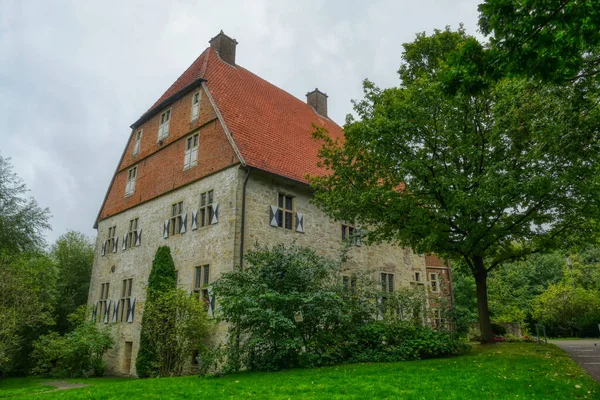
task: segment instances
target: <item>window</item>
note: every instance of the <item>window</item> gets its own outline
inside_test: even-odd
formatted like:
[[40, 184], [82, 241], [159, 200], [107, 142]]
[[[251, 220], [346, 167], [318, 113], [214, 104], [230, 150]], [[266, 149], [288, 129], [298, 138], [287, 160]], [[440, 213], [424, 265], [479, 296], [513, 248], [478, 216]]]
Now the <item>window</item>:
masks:
[[191, 136], [186, 139], [186, 148], [184, 156], [184, 170], [192, 167], [197, 165], [199, 134], [194, 134], [196, 135]]
[[158, 139], [158, 140], [162, 140], [168, 137], [169, 132], [170, 118], [171, 114], [171, 110], [169, 109], [161, 114], [159, 122]]
[[200, 293], [203, 300], [208, 304], [209, 302], [209, 296], [208, 287], [210, 280], [210, 265], [206, 265], [195, 267], [194, 292]]
[[177, 285], [178, 283], [178, 270], [176, 270], [175, 273], [175, 279]]
[[111, 252], [116, 252], [115, 238], [116, 234], [116, 226], [112, 226], [114, 227], [109, 227], [108, 236], [108, 238], [106, 244], [106, 251], [108, 252], [113, 251]]
[[342, 231], [342, 240], [351, 240], [356, 243], [356, 239], [355, 235], [356, 229], [353, 223], [349, 221], [343, 220], [342, 221], [341, 227]]
[[414, 274], [414, 281], [417, 282], [421, 282], [421, 272], [417, 271], [415, 271]]
[[432, 292], [439, 292], [439, 283], [438, 274], [436, 273], [430, 273], [430, 278], [431, 288]]
[[139, 153], [141, 144], [141, 140], [143, 131], [142, 130], [138, 130], [135, 135], [135, 140], [133, 150], [133, 156], [136, 157]]
[[122, 290], [119, 309], [120, 311], [120, 316], [118, 320], [122, 322], [127, 321], [128, 316], [131, 311], [131, 302], [130, 300], [132, 292], [132, 278], [128, 279], [124, 279], [122, 282]]
[[439, 309], [434, 309], [433, 308], [432, 313], [433, 326], [438, 329], [442, 327], [442, 325], [444, 322], [441, 316], [441, 313]]
[[201, 227], [210, 225], [213, 218], [213, 213], [214, 211], [212, 206], [214, 198], [213, 190], [209, 191], [201, 194], [201, 201], [199, 213], [199, 223]]
[[129, 227], [129, 231], [127, 237], [126, 247], [131, 247], [135, 246], [138, 239], [138, 218], [137, 218], [130, 220]]
[[180, 233], [181, 228], [183, 221], [182, 222], [183, 208], [183, 202], [179, 202], [172, 205], [171, 216], [170, 223], [171, 235], [175, 235]]
[[98, 317], [100, 321], [103, 321], [107, 312], [109, 312], [108, 305], [109, 283], [105, 283], [101, 284], [101, 290], [99, 302], [99, 310]]
[[353, 292], [357, 291], [356, 290], [356, 286], [357, 280], [355, 276], [344, 276], [346, 275], [342, 276], [342, 281], [344, 290], [349, 290]]
[[134, 193], [137, 174], [137, 166], [128, 170], [128, 174], [127, 179], [125, 194], [126, 197], [131, 195]]
[[192, 100], [191, 119], [193, 121], [197, 120], [199, 116], [199, 108], [201, 96], [201, 92], [197, 92], [192, 96]]
[[390, 293], [394, 291], [394, 275], [389, 273], [381, 273], [381, 283], [382, 291]]
[[278, 194], [278, 214], [277, 216], [278, 226], [286, 229], [293, 230], [293, 197], [282, 194]]

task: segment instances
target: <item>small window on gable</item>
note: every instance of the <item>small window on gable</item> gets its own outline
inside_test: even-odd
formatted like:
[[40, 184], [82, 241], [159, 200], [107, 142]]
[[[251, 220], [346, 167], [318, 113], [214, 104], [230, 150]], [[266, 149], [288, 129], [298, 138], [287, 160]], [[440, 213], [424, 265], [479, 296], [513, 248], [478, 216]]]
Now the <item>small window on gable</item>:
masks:
[[439, 277], [437, 273], [430, 273], [430, 278], [431, 288], [432, 292], [439, 292], [440, 288], [439, 283]]
[[168, 137], [169, 133], [171, 110], [169, 109], [161, 114], [159, 122], [158, 139], [158, 140], [162, 140]]
[[194, 121], [198, 119], [199, 115], [199, 109], [201, 96], [201, 92], [199, 91], [192, 96], [191, 120]]
[[135, 190], [135, 186], [137, 175], [137, 165], [136, 167], [130, 168], [128, 171], [125, 194], [126, 197], [131, 195], [133, 194]]
[[200, 135], [196, 134], [191, 136], [186, 139], [186, 148], [184, 156], [184, 170], [193, 167], [197, 165], [198, 152], [199, 136]]
[[135, 157], [139, 154], [141, 145], [141, 140], [143, 132], [141, 129], [137, 131], [135, 135], [133, 151], [133, 156]]

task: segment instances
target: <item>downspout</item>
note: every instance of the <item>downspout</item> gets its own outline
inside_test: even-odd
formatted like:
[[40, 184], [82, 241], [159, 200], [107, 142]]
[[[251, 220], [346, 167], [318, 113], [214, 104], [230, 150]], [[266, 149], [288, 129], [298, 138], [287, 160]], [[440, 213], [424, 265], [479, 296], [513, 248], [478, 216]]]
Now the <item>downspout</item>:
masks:
[[247, 172], [246, 177], [243, 184], [242, 193], [241, 225], [240, 234], [241, 234], [240, 241], [240, 257], [239, 266], [243, 269], [244, 242], [245, 232], [245, 219], [246, 197], [246, 191], [247, 183], [251, 175], [251, 171], [250, 167], [247, 167]]

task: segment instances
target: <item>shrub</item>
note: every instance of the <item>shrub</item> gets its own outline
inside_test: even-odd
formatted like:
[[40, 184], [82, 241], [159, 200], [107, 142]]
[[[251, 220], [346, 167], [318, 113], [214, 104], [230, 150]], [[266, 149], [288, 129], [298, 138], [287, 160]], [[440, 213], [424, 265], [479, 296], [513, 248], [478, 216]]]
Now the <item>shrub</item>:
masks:
[[202, 349], [205, 341], [211, 330], [212, 324], [209, 320], [204, 303], [195, 295], [190, 296], [187, 292], [176, 288], [175, 268], [169, 247], [163, 245], [157, 251], [148, 283], [147, 296], [142, 322], [142, 328], [140, 336], [140, 348], [136, 361], [137, 375], [143, 378], [153, 376], [176, 376], [182, 374], [186, 362], [190, 360], [194, 351]]
[[503, 325], [496, 323], [492, 323], [491, 325], [493, 333], [496, 335], [501, 335], [499, 336], [505, 335], [507, 331], [505, 327]]
[[[172, 290], [176, 288], [176, 272], [169, 246], [162, 246], [157, 249], [148, 281], [146, 303], [147, 307], [157, 295], [166, 290]], [[137, 375], [141, 378], [145, 378], [157, 373], [156, 369], [153, 366], [156, 356], [150, 342], [149, 336], [153, 333], [148, 330], [146, 322], [147, 314], [145, 311], [142, 320], [142, 326], [140, 336], [140, 345], [136, 360], [136, 367]]]
[[220, 317], [230, 324], [229, 341], [225, 349], [227, 362], [225, 372], [236, 371], [243, 368], [258, 370], [277, 370], [298, 367], [311, 367], [351, 362], [396, 361], [450, 355], [463, 351], [464, 347], [454, 334], [422, 326], [426, 297], [423, 289], [400, 289], [392, 293], [382, 293], [380, 287], [365, 276], [356, 280], [362, 284], [352, 286], [347, 279], [345, 287], [340, 275], [341, 269], [339, 263], [318, 255], [308, 248], [278, 246], [271, 249], [259, 247], [245, 255], [249, 267], [224, 274], [213, 285], [220, 307]]
[[88, 313], [85, 307], [81, 307], [77, 312], [69, 316], [69, 322], [75, 326], [74, 330], [62, 336], [56, 332], [41, 336], [34, 343], [34, 349], [32, 353], [32, 359], [36, 361], [36, 367], [31, 371], [35, 374], [46, 375], [56, 377], [70, 377], [103, 376], [105, 369], [104, 363], [102, 359], [107, 350], [114, 344], [109, 327], [100, 328], [95, 322], [87, 318]]

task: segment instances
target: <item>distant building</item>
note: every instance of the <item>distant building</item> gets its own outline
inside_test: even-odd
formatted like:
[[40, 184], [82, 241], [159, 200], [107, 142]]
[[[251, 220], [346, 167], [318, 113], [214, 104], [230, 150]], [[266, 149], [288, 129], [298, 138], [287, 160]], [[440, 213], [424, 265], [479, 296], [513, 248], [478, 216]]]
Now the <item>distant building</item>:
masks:
[[[358, 269], [370, 270], [390, 290], [403, 286], [424, 284], [437, 292], [440, 288], [439, 279], [450, 282], [449, 266], [432, 257], [427, 257], [387, 244], [372, 246], [362, 245], [356, 226], [351, 222], [331, 220], [310, 202], [312, 194], [305, 175], [323, 173], [317, 166], [317, 152], [321, 145], [312, 138], [313, 124], [327, 129], [333, 137], [342, 137], [343, 131], [327, 114], [328, 95], [316, 89], [307, 94], [307, 101], [303, 102], [236, 64], [236, 41], [222, 32], [210, 40], [210, 45], [159, 99], [132, 126], [131, 134], [104, 200], [95, 225], [98, 232], [89, 299], [99, 322], [114, 323], [116, 345], [107, 355], [107, 369], [113, 374], [134, 375], [146, 286], [155, 252], [160, 245], [170, 246], [177, 269], [179, 286], [196, 292], [214, 306], [210, 285], [220, 274], [242, 263], [242, 254], [256, 242], [265, 245], [284, 243], [311, 247], [328, 256], [338, 257], [345, 240], [352, 240], [347, 279], [351, 280], [352, 271]], [[430, 305], [438, 304], [434, 294]]]

